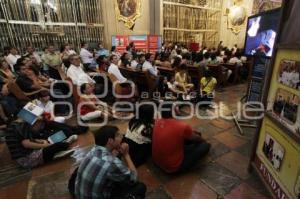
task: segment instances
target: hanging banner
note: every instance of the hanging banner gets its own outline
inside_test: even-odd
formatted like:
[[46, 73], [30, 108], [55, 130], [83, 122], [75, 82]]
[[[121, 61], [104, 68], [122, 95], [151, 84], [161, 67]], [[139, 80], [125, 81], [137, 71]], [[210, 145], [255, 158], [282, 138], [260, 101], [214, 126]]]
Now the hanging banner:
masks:
[[119, 53], [123, 53], [126, 49], [126, 48], [129, 44], [128, 36], [120, 35], [116, 35], [118, 36], [112, 36], [112, 46], [116, 46], [116, 48]]
[[161, 36], [157, 35], [149, 35], [148, 38], [148, 44], [149, 52], [153, 53], [157, 53], [155, 52], [160, 51], [161, 47]]
[[133, 36], [129, 36], [129, 43], [132, 42], [136, 45], [135, 46], [136, 50], [139, 50], [147, 52], [148, 50], [148, 40], [147, 35], [137, 35]]

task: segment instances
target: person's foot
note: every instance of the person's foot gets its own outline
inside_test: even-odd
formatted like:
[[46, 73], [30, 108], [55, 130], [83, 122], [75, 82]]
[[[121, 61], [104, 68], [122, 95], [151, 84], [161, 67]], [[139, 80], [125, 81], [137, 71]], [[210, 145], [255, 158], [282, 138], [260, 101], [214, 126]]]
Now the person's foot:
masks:
[[64, 141], [65, 142], [70, 144], [77, 140], [78, 138], [78, 136], [77, 135], [73, 135], [71, 136]]

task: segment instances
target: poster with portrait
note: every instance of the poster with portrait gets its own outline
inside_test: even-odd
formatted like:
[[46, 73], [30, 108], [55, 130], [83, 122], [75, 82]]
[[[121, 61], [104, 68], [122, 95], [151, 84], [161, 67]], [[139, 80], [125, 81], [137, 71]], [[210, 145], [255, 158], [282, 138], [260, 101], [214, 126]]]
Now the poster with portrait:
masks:
[[115, 9], [117, 20], [122, 21], [125, 23], [125, 26], [131, 29], [132, 29], [135, 23], [135, 21], [141, 14], [141, 0], [114, 0], [115, 2]]
[[286, 86], [293, 88], [297, 90], [300, 90], [300, 61], [290, 60], [285, 59], [281, 60], [279, 68], [278, 81]]
[[264, 141], [262, 151], [265, 156], [276, 170], [279, 171], [284, 157], [285, 151], [282, 145], [277, 142], [274, 138], [267, 133]]
[[272, 116], [278, 120], [278, 121], [289, 129], [290, 129], [293, 134], [300, 138], [300, 112], [299, 107], [300, 101], [300, 97], [283, 89], [278, 89], [273, 104], [272, 102], [272, 106], [269, 106], [268, 109], [272, 112]]

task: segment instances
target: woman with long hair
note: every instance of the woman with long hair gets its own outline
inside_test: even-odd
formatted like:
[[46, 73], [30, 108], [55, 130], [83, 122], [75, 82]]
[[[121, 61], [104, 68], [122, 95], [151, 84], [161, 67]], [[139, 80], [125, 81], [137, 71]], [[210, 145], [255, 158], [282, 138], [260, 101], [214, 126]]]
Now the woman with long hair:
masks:
[[130, 150], [129, 152], [131, 157], [134, 164], [134, 165], [139, 166], [145, 162], [151, 154], [152, 131], [153, 130], [154, 120], [154, 108], [152, 105], [148, 104], [142, 104], [138, 107], [138, 111], [134, 118], [131, 119], [129, 123], [128, 129], [125, 136], [123, 140], [125, 142], [129, 145]]

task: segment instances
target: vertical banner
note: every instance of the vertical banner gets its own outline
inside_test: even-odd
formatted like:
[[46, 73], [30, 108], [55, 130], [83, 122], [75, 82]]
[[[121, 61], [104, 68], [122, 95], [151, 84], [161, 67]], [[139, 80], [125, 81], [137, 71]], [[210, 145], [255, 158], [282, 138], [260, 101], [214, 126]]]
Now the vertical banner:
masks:
[[126, 48], [129, 44], [128, 36], [120, 35], [116, 35], [118, 36], [112, 36], [112, 46], [116, 46], [116, 48], [119, 53], [123, 53], [126, 49]]
[[148, 38], [148, 46], [149, 52], [153, 53], [157, 53], [155, 52], [160, 51], [161, 47], [161, 36], [159, 35], [149, 35]]
[[141, 51], [147, 52], [148, 51], [148, 47], [147, 43], [148, 45], [147, 35], [139, 35], [135, 36], [129, 36], [129, 43], [132, 42], [136, 45], [135, 46], [136, 50]]

